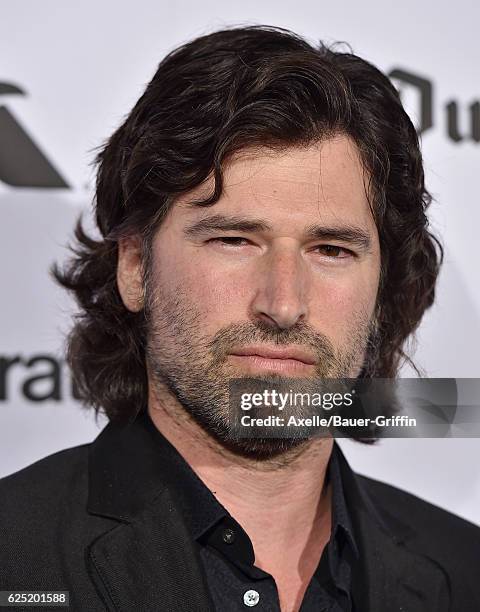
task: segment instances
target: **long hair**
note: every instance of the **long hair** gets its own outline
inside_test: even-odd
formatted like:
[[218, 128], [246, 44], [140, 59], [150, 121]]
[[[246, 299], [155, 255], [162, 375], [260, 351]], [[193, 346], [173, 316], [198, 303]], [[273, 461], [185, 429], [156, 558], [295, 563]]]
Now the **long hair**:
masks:
[[58, 282], [74, 294], [80, 310], [67, 340], [67, 357], [79, 395], [86, 404], [106, 414], [111, 421], [128, 419], [147, 403], [147, 380], [145, 360], [146, 332], [145, 312], [131, 313], [123, 304], [116, 283], [118, 238], [140, 234], [147, 269], [152, 237], [177, 197], [214, 176], [214, 190], [199, 206], [213, 206], [222, 194], [222, 168], [229, 155], [248, 147], [306, 145], [340, 133], [350, 136], [357, 145], [368, 180], [369, 203], [379, 233], [381, 252], [381, 275], [377, 307], [377, 339], [373, 353], [368, 355], [360, 377], [395, 377], [401, 364], [409, 359], [404, 348], [407, 340], [416, 329], [426, 309], [433, 304], [435, 285], [443, 254], [441, 243], [429, 232], [426, 211], [432, 199], [425, 186], [423, 166], [417, 134], [391, 82], [380, 70], [351, 52], [341, 52], [320, 42], [316, 47], [290, 31], [264, 26], [231, 28], [198, 38], [167, 54], [130, 114], [103, 146], [95, 159], [98, 166], [95, 201], [95, 215], [101, 239], [89, 237], [78, 219], [72, 257], [62, 270], [55, 264], [51, 271]]

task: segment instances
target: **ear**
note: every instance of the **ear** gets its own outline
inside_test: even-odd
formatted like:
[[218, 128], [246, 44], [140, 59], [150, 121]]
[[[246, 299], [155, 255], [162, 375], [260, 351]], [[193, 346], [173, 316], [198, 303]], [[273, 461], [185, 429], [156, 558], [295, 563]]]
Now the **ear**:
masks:
[[125, 238], [121, 238], [118, 243], [117, 285], [119, 290], [120, 295], [125, 306], [130, 312], [138, 312], [144, 307], [144, 298], [142, 276], [141, 236], [132, 236]]

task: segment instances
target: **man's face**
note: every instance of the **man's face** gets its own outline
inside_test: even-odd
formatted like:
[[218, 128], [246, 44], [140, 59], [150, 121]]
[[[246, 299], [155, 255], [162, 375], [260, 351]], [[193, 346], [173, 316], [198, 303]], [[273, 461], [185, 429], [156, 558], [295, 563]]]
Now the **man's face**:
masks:
[[[361, 369], [373, 321], [379, 280], [380, 254], [378, 234], [366, 197], [362, 167], [356, 146], [347, 136], [339, 136], [305, 148], [296, 147], [277, 152], [260, 150], [240, 153], [226, 166], [224, 191], [219, 201], [210, 207], [191, 206], [191, 202], [211, 192], [211, 182], [176, 200], [153, 240], [146, 306], [149, 327], [147, 357], [150, 385], [169, 391], [203, 428], [228, 446], [228, 381], [233, 378], [254, 377], [275, 381], [284, 378], [356, 377]], [[233, 450], [257, 458], [275, 455], [298, 443], [272, 439], [263, 441], [239, 440]]]

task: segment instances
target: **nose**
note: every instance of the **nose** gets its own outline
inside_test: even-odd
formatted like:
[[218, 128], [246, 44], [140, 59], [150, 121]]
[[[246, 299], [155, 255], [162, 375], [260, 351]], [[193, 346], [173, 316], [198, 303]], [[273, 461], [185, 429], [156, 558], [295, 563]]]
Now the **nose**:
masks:
[[258, 288], [252, 304], [253, 315], [277, 328], [286, 329], [292, 327], [301, 320], [307, 318], [308, 314], [306, 294], [306, 276], [305, 263], [302, 259], [300, 254], [294, 245], [282, 243], [271, 248], [270, 252], [265, 255], [257, 275], [257, 284]]

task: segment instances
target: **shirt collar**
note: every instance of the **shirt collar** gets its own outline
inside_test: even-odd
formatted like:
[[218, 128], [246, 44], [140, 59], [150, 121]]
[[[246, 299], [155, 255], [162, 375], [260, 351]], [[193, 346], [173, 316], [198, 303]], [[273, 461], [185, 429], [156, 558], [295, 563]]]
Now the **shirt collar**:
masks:
[[356, 557], [359, 558], [359, 550], [354, 535], [354, 531], [344, 492], [344, 485], [341, 474], [339, 459], [339, 447], [335, 441], [332, 451], [328, 467], [328, 476], [332, 484], [332, 528], [331, 537], [332, 541], [337, 541], [337, 537], [340, 531], [342, 531]]
[[152, 438], [157, 450], [159, 461], [163, 466], [166, 481], [170, 490], [179, 505], [183, 519], [194, 539], [199, 538], [229, 512], [219, 503], [212, 492], [200, 479], [176, 449], [157, 428], [146, 411], [138, 417], [140, 423], [148, 432]]
[[[147, 430], [154, 440], [161, 463], [166, 467], [165, 472], [169, 488], [176, 498], [186, 525], [195, 540], [203, 543], [207, 542], [228, 556], [239, 555], [244, 563], [253, 565], [254, 559], [253, 547], [247, 533], [228, 512], [206, 485], [201, 480], [172, 444], [160, 433], [146, 411], [138, 417], [141, 425]], [[346, 540], [357, 559], [359, 555], [352, 524], [346, 503], [338, 457], [339, 449], [335, 442], [327, 469], [327, 478], [332, 484], [332, 522], [329, 552], [329, 561], [331, 572], [335, 573], [340, 552]], [[229, 529], [235, 532], [235, 547], [224, 541], [223, 532]]]

